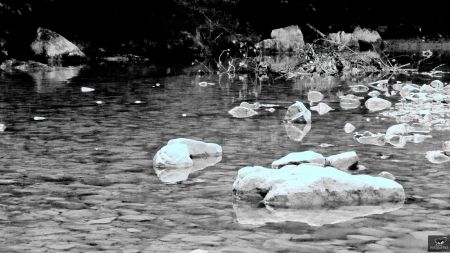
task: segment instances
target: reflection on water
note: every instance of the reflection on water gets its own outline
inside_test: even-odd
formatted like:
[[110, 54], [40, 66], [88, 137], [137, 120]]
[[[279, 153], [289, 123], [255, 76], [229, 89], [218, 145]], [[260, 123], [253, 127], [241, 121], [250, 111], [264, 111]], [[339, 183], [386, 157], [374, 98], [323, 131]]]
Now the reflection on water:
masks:
[[311, 124], [302, 124], [290, 123], [286, 123], [284, 124], [286, 131], [287, 135], [289, 138], [290, 139], [297, 142], [301, 142], [311, 129]]
[[222, 156], [212, 156], [210, 157], [201, 157], [192, 159], [193, 163], [193, 167], [186, 167], [182, 168], [174, 167], [170, 167], [162, 168], [154, 167], [157, 176], [162, 182], [170, 184], [182, 182], [187, 180], [190, 173], [202, 170], [206, 168], [214, 165], [218, 163], [222, 160]]
[[71, 79], [79, 75], [79, 73], [83, 66], [70, 66], [68, 67], [54, 67], [50, 70], [41, 70], [33, 71], [28, 73], [33, 79], [36, 85], [36, 92], [41, 93], [46, 93], [53, 92], [57, 89], [62, 87], [68, 83]]
[[[449, 234], [450, 206], [450, 173], [445, 164], [431, 164], [424, 158], [427, 151], [439, 149], [448, 136], [446, 131], [431, 131], [432, 137], [417, 145], [408, 143], [404, 148], [360, 144], [343, 130], [345, 123], [352, 123], [358, 132], [384, 133], [396, 121], [360, 109], [341, 110], [336, 92], [351, 93], [350, 86], [386, 78], [362, 79], [308, 80], [262, 82], [251, 76], [196, 76], [185, 74], [168, 76], [152, 68], [89, 67], [59, 72], [34, 74], [36, 81], [22, 75], [0, 75], [0, 121], [8, 127], [0, 135], [2, 165], [0, 169], [0, 229], [2, 247], [13, 252], [69, 251], [74, 252], [104, 251], [153, 252], [189, 252], [198, 248], [214, 252], [332, 252], [347, 250], [358, 252], [399, 252], [426, 251], [428, 234]], [[356, 151], [367, 174], [376, 175], [384, 170], [392, 173], [403, 186], [407, 197], [403, 207], [363, 207], [359, 209], [317, 210], [313, 213], [304, 211], [237, 208], [236, 214], [233, 208], [231, 189], [239, 169], [245, 166], [261, 165], [267, 167], [276, 159], [288, 153], [312, 150], [327, 156], [351, 150]], [[198, 138], [222, 145], [223, 149], [222, 162], [197, 172], [177, 171], [161, 172], [167, 180], [183, 178], [182, 184], [164, 184], [152, 168], [152, 158], [158, 149], [175, 137]], [[310, 129], [303, 125], [292, 131], [282, 123], [287, 107], [296, 101], [307, 102], [307, 90], [321, 90], [325, 97], [323, 101], [335, 109], [322, 116], [313, 111]], [[244, 100], [250, 103], [273, 104], [279, 105], [273, 113], [263, 111], [251, 118], [237, 119], [226, 113]], [[422, 83], [431, 81], [401, 75], [398, 80]], [[89, 93], [80, 93], [80, 88], [87, 86], [96, 90]], [[46, 121], [32, 121], [33, 116], [46, 117]], [[197, 84], [202, 81], [216, 84], [203, 87]], [[200, 160], [199, 168], [209, 165], [209, 161]], [[244, 225], [246, 220], [261, 227]], [[400, 98], [392, 96], [393, 101]]]
[[280, 208], [276, 209], [269, 206], [261, 207], [255, 207], [249, 204], [236, 202], [232, 205], [235, 212], [237, 220], [240, 224], [262, 226], [268, 223], [272, 223], [289, 222], [287, 221], [306, 223], [312, 226], [322, 226], [328, 224], [333, 224], [345, 222], [355, 218], [365, 217], [376, 214], [381, 214], [394, 211], [399, 209], [403, 206], [403, 202], [397, 203], [387, 203], [375, 206], [343, 206], [331, 209], [296, 209]]

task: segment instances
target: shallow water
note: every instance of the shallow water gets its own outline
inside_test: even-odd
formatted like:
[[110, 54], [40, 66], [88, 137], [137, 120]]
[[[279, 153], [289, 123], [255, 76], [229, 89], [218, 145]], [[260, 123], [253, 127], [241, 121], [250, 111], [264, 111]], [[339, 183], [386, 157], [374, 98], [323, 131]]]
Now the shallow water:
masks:
[[[260, 83], [250, 76], [198, 76], [177, 71], [150, 67], [85, 67], [50, 73], [19, 74], [2, 73], [0, 77], [0, 121], [8, 127], [0, 136], [1, 157], [0, 178], [0, 247], [9, 252], [87, 252], [91, 251], [114, 252], [188, 252], [197, 248], [216, 252], [426, 252], [428, 235], [450, 234], [450, 171], [447, 164], [431, 164], [425, 158], [426, 151], [439, 149], [443, 140], [448, 140], [449, 132], [432, 131], [433, 138], [419, 144], [409, 144], [404, 148], [368, 146], [357, 143], [351, 134], [345, 134], [343, 127], [348, 122], [356, 126], [357, 131], [385, 132], [395, 121], [361, 109], [341, 111], [336, 94], [339, 90], [348, 94], [350, 84], [363, 84], [383, 78], [379, 75], [362, 79], [306, 78], [289, 82], [273, 80]], [[383, 170], [394, 174], [405, 189], [407, 198], [402, 208], [390, 212], [359, 217], [335, 224], [316, 226], [294, 221], [240, 224], [237, 213], [251, 217], [260, 213], [260, 208], [238, 208], [232, 197], [232, 185], [239, 169], [248, 165], [270, 166], [271, 162], [291, 152], [313, 150], [327, 156], [350, 150], [358, 152], [360, 163], [369, 168], [363, 172], [374, 176]], [[190, 174], [188, 180], [181, 184], [163, 184], [152, 169], [152, 157], [167, 141], [177, 137], [194, 138], [223, 145], [223, 157], [221, 163]], [[314, 111], [312, 128], [300, 143], [289, 139], [282, 121], [287, 106], [298, 100], [306, 101], [306, 93], [312, 89], [324, 92], [325, 102], [336, 110], [320, 116]], [[246, 119], [233, 118], [226, 112], [243, 101], [278, 104], [279, 108], [273, 113], [261, 110], [259, 115]], [[411, 80], [419, 84], [431, 81], [425, 77], [398, 76], [399, 80]], [[95, 88], [94, 92], [82, 93], [81, 87]], [[216, 84], [203, 87], [198, 85], [202, 80]], [[46, 117], [44, 121], [33, 121], [34, 116]]]

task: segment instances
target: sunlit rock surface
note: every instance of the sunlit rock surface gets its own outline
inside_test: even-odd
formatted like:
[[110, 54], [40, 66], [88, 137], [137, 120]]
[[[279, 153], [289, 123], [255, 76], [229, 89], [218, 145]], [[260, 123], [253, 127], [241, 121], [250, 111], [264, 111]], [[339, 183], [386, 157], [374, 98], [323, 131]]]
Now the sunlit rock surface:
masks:
[[220, 145], [213, 143], [208, 143], [196, 140], [184, 138], [176, 138], [178, 139], [173, 139], [168, 142], [168, 145], [177, 144], [183, 144], [187, 146], [188, 150], [189, 153], [191, 157], [195, 157], [202, 156], [200, 157], [209, 156], [221, 156], [222, 154], [222, 148]]
[[188, 168], [193, 166], [193, 162], [190, 156], [189, 150], [187, 145], [181, 144], [177, 144], [173, 143], [173, 144], [165, 146], [159, 150], [156, 154], [153, 159], [153, 166], [157, 168], [164, 168], [168, 167], [181, 168]]
[[391, 102], [381, 98], [377, 97], [371, 97], [373, 98], [369, 98], [365, 103], [366, 108], [370, 111], [374, 112], [384, 110], [389, 108], [393, 105], [392, 104]]
[[368, 205], [377, 204], [385, 202], [402, 202], [405, 198], [405, 193], [402, 186], [396, 182], [385, 178], [366, 175], [352, 175], [332, 167], [324, 167], [312, 164], [303, 164], [296, 166], [286, 166], [278, 170], [264, 168], [259, 166], [253, 167], [245, 167], [239, 170], [237, 178], [233, 185], [233, 192], [238, 198], [243, 200], [247, 198], [247, 194], [252, 200], [259, 194], [264, 204], [272, 206], [305, 208], [311, 207], [347, 205]]
[[324, 103], [320, 102], [318, 105], [310, 107], [311, 110], [314, 111], [318, 112], [319, 115], [323, 115], [329, 112], [330, 111], [335, 110], [328, 105]]
[[37, 55], [42, 55], [49, 58], [60, 57], [64, 56], [77, 57], [85, 57], [85, 54], [74, 44], [62, 36], [50, 30], [42, 28], [38, 28], [37, 32], [37, 36], [35, 40], [31, 45], [33, 52]]
[[153, 159], [153, 167], [158, 177], [162, 182], [171, 184], [187, 180], [188, 176], [191, 172], [198, 171], [215, 164], [221, 161], [222, 157], [222, 148], [220, 145], [213, 143], [207, 143], [200, 141], [184, 138], [178, 138], [169, 141], [167, 145], [160, 149], [155, 155]]
[[346, 133], [350, 133], [354, 131], [356, 129], [354, 125], [350, 123], [346, 123], [344, 127], [345, 134]]
[[349, 170], [349, 169], [353, 170], [357, 169], [356, 166], [359, 162], [359, 158], [356, 152], [354, 151], [350, 151], [346, 152], [326, 157], [326, 164], [339, 169], [345, 170]]
[[278, 169], [286, 165], [298, 165], [304, 163], [312, 163], [317, 164], [323, 166], [325, 165], [325, 158], [320, 154], [313, 151], [304, 151], [302, 152], [297, 152], [291, 153], [277, 160], [272, 163], [272, 168]]
[[288, 107], [287, 111], [285, 115], [284, 120], [290, 122], [295, 123], [295, 122], [311, 124], [311, 113], [305, 106], [302, 102], [297, 101], [295, 103]]
[[289, 123], [285, 123], [284, 125], [288, 138], [292, 140], [297, 142], [301, 142], [311, 129], [312, 125], [310, 124], [303, 124]]
[[320, 226], [345, 222], [355, 218], [363, 217], [376, 214], [381, 214], [394, 211], [400, 209], [403, 205], [402, 201], [394, 203], [384, 203], [380, 205], [367, 205], [341, 206], [333, 208], [292, 209], [290, 208], [275, 208], [268, 206], [260, 207], [240, 201], [233, 203], [233, 207], [236, 217], [237, 222], [243, 225], [247, 225], [262, 226], [268, 223], [297, 222], [305, 223], [311, 226]]

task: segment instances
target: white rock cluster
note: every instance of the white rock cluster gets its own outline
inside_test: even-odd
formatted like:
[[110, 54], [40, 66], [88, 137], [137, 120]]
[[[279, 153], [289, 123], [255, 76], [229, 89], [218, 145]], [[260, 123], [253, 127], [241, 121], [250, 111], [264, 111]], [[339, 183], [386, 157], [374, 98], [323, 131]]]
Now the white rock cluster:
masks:
[[358, 158], [356, 153], [352, 151], [324, 158], [321, 154], [311, 151], [304, 151], [290, 154], [272, 163], [272, 168], [280, 169], [271, 169], [258, 166], [241, 168], [233, 186], [233, 192], [240, 200], [261, 200], [266, 205], [282, 207], [295, 207], [299, 208], [328, 206], [372, 204], [387, 202], [403, 202], [405, 194], [402, 186], [393, 180], [386, 178], [385, 173], [379, 176], [361, 175], [353, 175], [346, 172], [357, 166]]

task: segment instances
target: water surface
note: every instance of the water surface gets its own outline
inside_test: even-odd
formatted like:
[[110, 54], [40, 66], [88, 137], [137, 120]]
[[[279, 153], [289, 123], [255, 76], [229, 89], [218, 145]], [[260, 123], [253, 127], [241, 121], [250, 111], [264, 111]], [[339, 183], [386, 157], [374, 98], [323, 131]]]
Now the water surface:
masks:
[[[449, 132], [432, 131], [433, 138], [419, 144], [409, 144], [404, 148], [368, 146], [357, 143], [351, 134], [345, 134], [343, 128], [346, 122], [354, 124], [359, 131], [385, 132], [395, 121], [361, 109], [340, 110], [336, 92], [349, 92], [349, 85], [366, 83], [387, 77], [375, 76], [362, 79], [306, 78], [285, 82], [274, 80], [260, 82], [252, 76], [200, 76], [171, 69], [151, 67], [85, 67], [50, 73], [0, 73], [0, 122], [6, 124], [7, 130], [0, 135], [1, 160], [0, 175], [0, 246], [10, 252], [87, 252], [91, 251], [114, 252], [188, 252], [195, 249], [203, 249], [212, 252], [425, 252], [427, 245], [427, 236], [431, 234], [450, 234], [450, 186], [449, 164], [434, 165], [425, 160], [425, 151], [439, 149], [443, 140], [448, 140]], [[275, 160], [289, 153], [311, 149], [326, 156], [352, 150], [357, 152], [363, 165], [369, 168], [362, 173], [375, 175], [382, 171], [390, 171], [405, 188], [407, 199], [402, 208], [390, 212], [351, 219], [340, 223], [317, 226], [291, 221], [256, 224], [241, 224], [237, 218], [231, 190], [238, 170], [243, 166], [254, 165], [269, 166]], [[178, 137], [192, 138], [220, 144], [224, 149], [221, 163], [190, 174], [188, 180], [180, 184], [163, 184], [152, 169], [152, 156], [169, 140]], [[298, 100], [306, 102], [306, 94], [310, 89], [321, 90], [325, 96], [325, 102], [336, 110], [320, 117], [314, 111], [312, 128], [300, 143], [289, 138], [282, 120], [287, 106]], [[226, 112], [243, 101], [266, 103], [281, 105], [275, 112], [260, 111], [259, 115], [246, 119], [235, 119]], [[420, 84], [431, 81], [425, 77], [398, 76], [398, 80], [408, 80]], [[249, 217], [259, 209], [240, 209]], [[95, 88], [95, 92], [83, 93], [81, 87]], [[198, 85], [202, 80], [216, 84], [203, 87]], [[34, 116], [46, 117], [42, 122], [33, 120]]]

